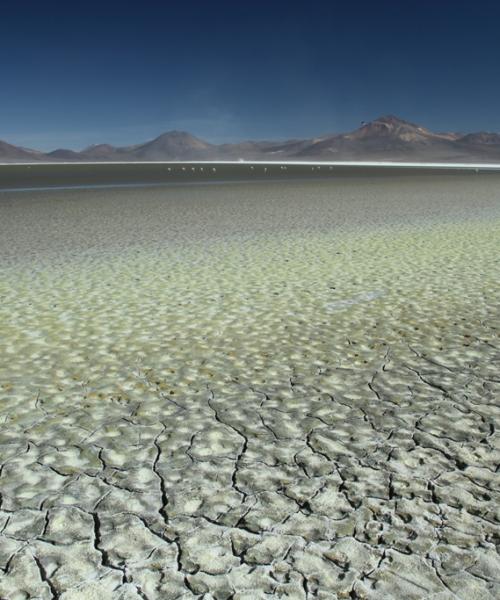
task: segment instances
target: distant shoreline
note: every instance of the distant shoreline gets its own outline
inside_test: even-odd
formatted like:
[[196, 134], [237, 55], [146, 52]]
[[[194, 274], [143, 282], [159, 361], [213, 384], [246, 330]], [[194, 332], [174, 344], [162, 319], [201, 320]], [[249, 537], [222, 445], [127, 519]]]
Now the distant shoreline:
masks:
[[500, 174], [500, 164], [482, 163], [421, 163], [356, 161], [358, 162], [262, 161], [140, 161], [134, 162], [77, 162], [23, 163], [0, 163], [0, 191], [97, 187], [120, 187], [174, 184], [270, 181], [308, 179], [312, 180], [342, 177], [396, 177], [409, 175], [418, 176]]
[[348, 166], [357, 167], [361, 166], [386, 167], [438, 168], [463, 169], [490, 169], [500, 170], [500, 163], [463, 163], [433, 162], [379, 161], [316, 161], [312, 160], [304, 161], [270, 161], [248, 160], [219, 160], [213, 161], [199, 160], [141, 161], [47, 161], [25, 162], [0, 162], [0, 167], [7, 166], [49, 166], [72, 165], [161, 165], [232, 165], [287, 166], [291, 165], [310, 166]]

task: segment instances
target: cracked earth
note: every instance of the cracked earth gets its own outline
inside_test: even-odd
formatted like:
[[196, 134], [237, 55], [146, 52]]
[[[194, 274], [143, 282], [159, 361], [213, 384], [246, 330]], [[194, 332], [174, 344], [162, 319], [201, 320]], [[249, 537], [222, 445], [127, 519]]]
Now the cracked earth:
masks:
[[500, 388], [500, 187], [498, 177], [488, 176], [216, 186], [172, 189], [68, 191], [0, 194], [0, 598], [7, 600], [147, 599], [383, 599], [484, 600], [500, 598], [499, 406]]

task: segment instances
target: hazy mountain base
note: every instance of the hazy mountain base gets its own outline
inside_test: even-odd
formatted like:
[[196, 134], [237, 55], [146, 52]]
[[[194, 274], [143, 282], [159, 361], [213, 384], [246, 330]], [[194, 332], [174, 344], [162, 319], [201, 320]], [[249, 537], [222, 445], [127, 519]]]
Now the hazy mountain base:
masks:
[[1, 378], [0, 597], [77, 598], [263, 598], [266, 594], [294, 598], [496, 598], [499, 594], [499, 493], [495, 486], [498, 457], [499, 268], [500, 210], [497, 181], [448, 179], [302, 185], [107, 192], [67, 192], [2, 198], [0, 312]]
[[123, 147], [115, 147], [108, 144], [97, 144], [78, 152], [73, 150], [61, 149], [46, 153], [16, 147], [0, 141], [0, 161], [6, 162], [59, 161], [119, 161], [218, 160], [321, 160], [325, 161], [374, 160], [437, 162], [489, 162], [500, 163], [500, 134], [483, 132], [464, 135], [456, 133], [437, 133], [389, 114], [374, 120], [349, 133], [329, 134], [317, 138], [280, 141], [247, 141], [230, 144], [213, 144], [182, 131], [169, 131], [145, 143]]

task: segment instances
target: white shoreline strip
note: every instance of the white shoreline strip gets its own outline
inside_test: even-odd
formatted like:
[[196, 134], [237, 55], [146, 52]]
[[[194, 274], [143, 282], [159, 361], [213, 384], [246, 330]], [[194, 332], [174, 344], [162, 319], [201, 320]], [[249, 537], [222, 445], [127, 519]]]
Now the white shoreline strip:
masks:
[[465, 169], [469, 170], [480, 169], [500, 170], [500, 163], [442, 163], [400, 162], [382, 161], [378, 162], [366, 161], [254, 161], [197, 161], [102, 161], [92, 162], [76, 161], [54, 162], [22, 162], [0, 163], [0, 166], [53, 166], [70, 165], [74, 166], [83, 165], [177, 165], [246, 165], [250, 166], [254, 165], [273, 166], [344, 166], [377, 167], [392, 167], [450, 169]]

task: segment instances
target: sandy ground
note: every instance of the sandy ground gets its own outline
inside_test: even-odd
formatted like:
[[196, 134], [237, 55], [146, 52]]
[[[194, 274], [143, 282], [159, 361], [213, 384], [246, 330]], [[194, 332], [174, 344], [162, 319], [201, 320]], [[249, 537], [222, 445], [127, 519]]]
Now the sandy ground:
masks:
[[499, 405], [500, 385], [500, 177], [400, 178], [188, 187], [0, 194], [0, 599], [185, 599], [338, 598], [464, 600], [500, 598]]

